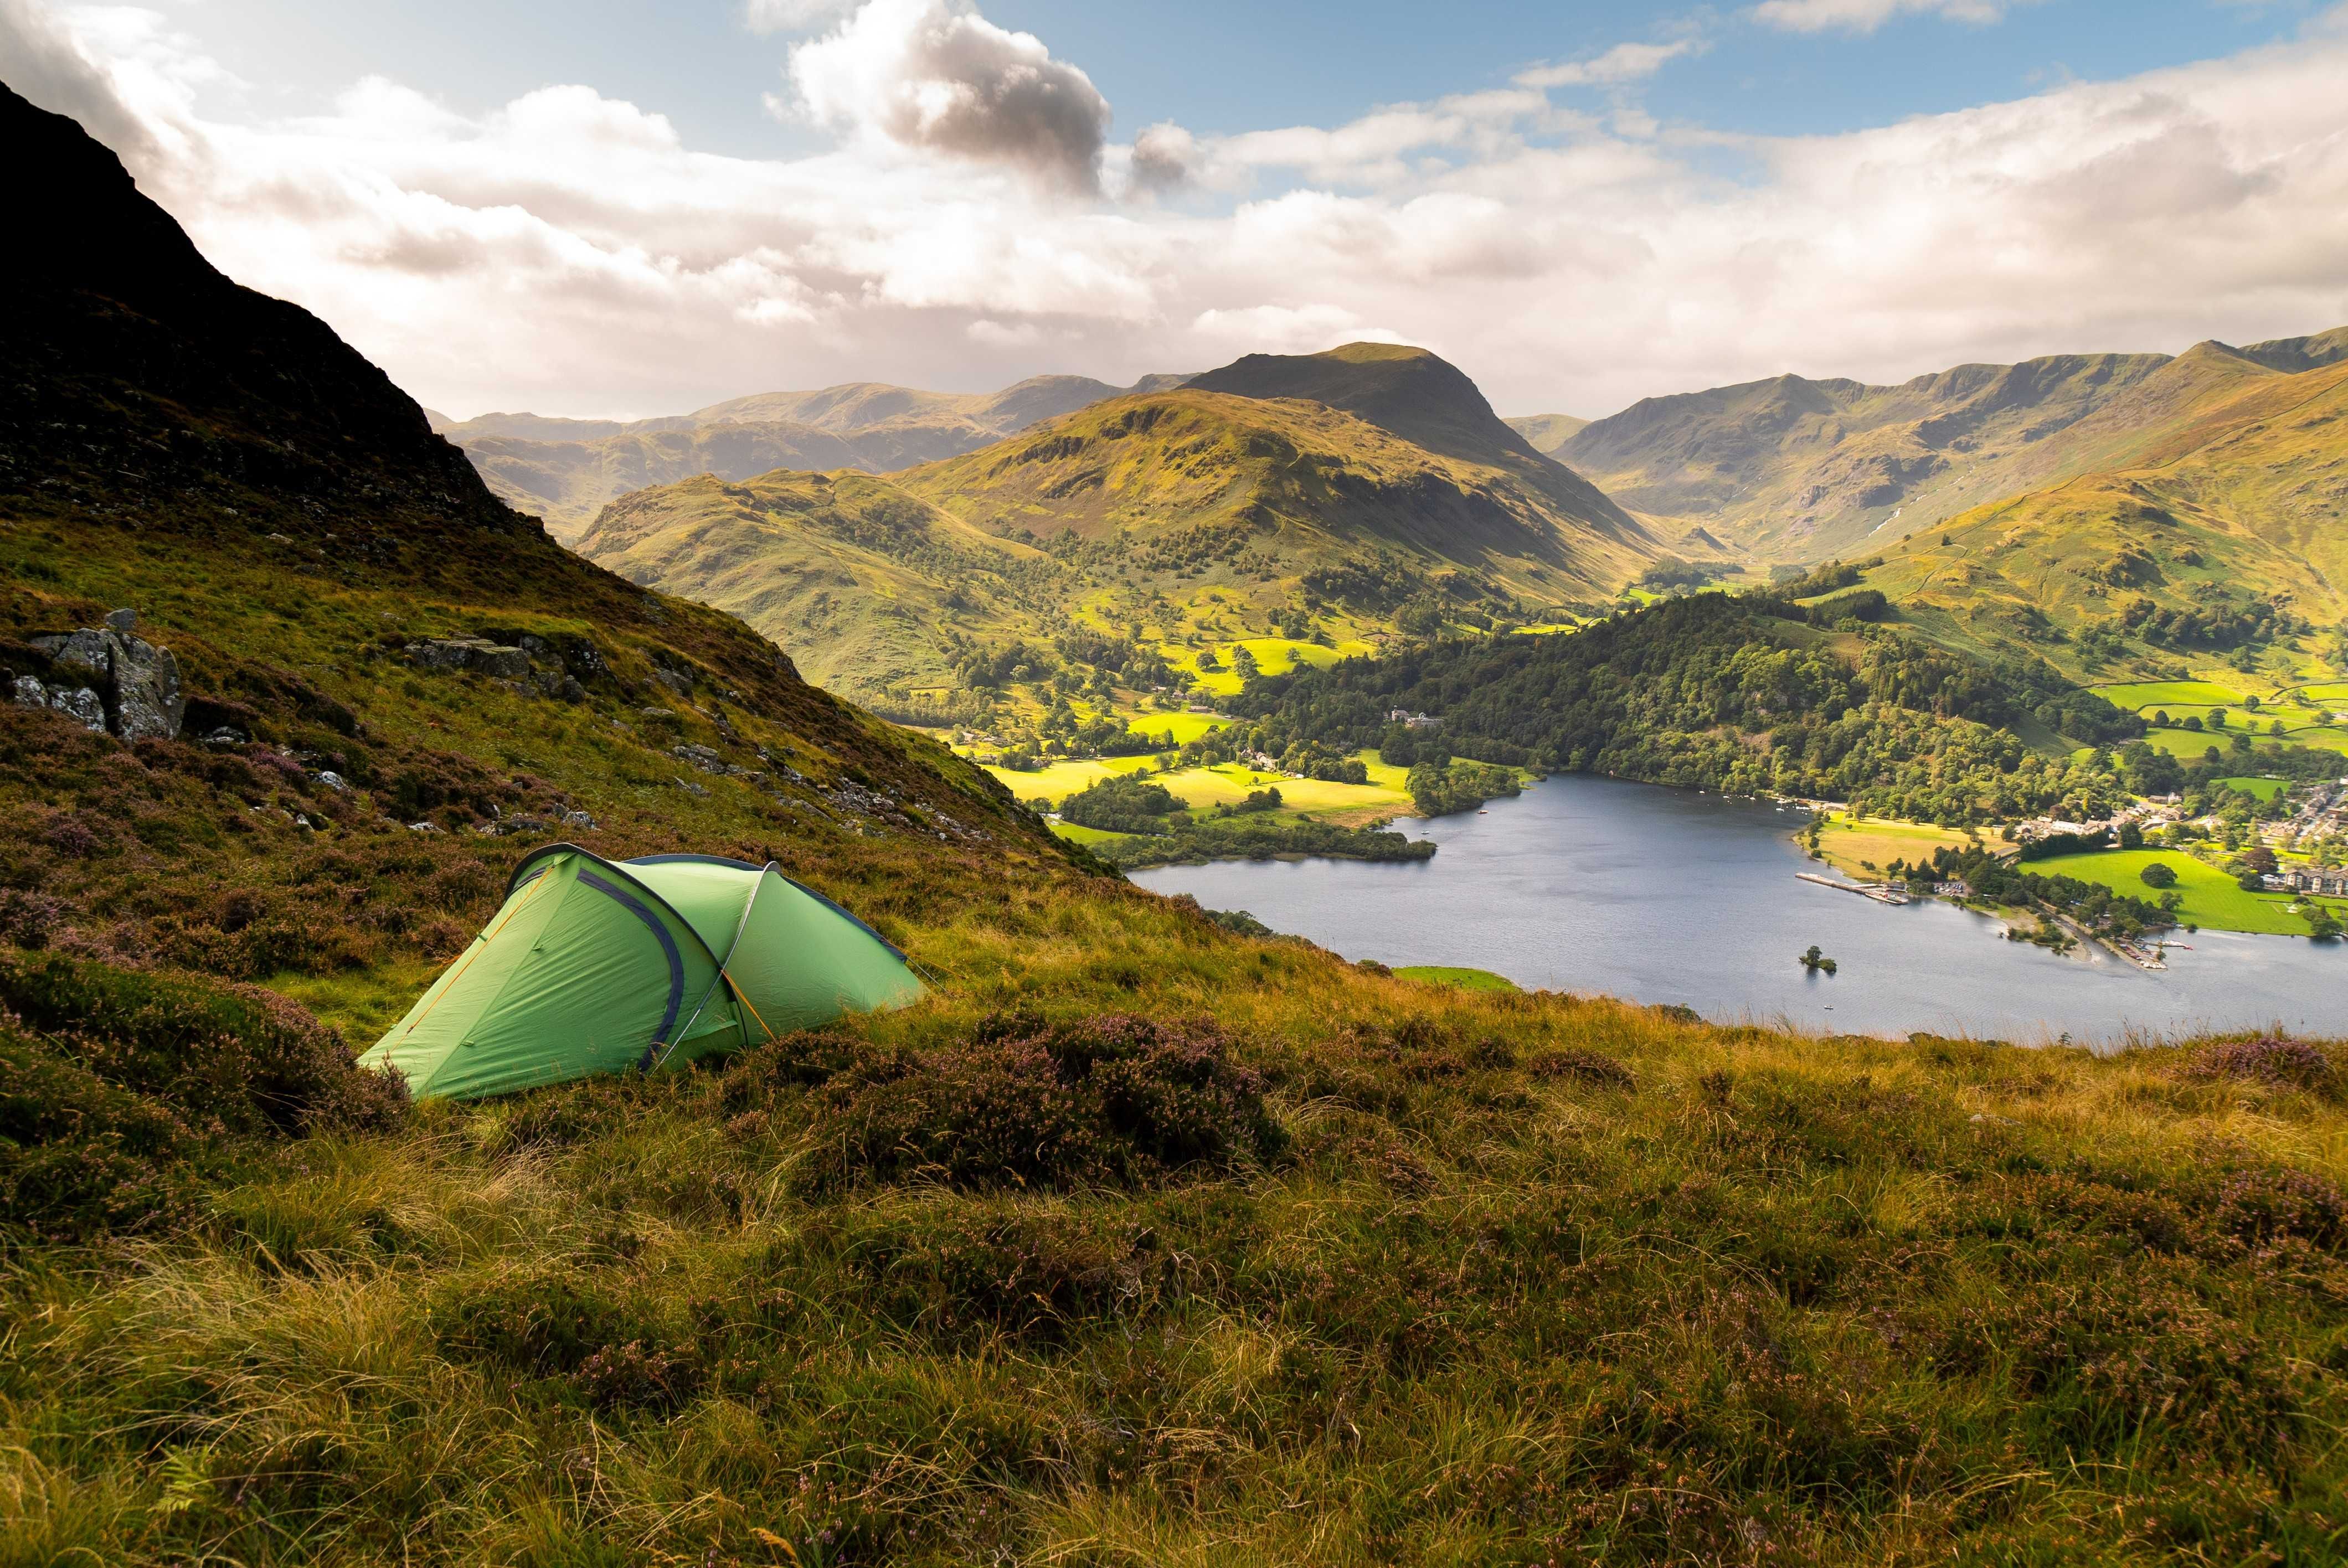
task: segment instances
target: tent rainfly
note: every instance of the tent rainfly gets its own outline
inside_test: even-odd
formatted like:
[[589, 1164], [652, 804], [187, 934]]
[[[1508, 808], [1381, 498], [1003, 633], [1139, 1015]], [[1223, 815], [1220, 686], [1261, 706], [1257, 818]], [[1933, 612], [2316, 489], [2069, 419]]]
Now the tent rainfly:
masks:
[[757, 1043], [854, 1011], [904, 1006], [922, 994], [901, 953], [847, 910], [768, 866], [685, 854], [612, 863], [569, 843], [534, 851], [518, 866], [499, 914], [390, 1031], [361, 1058], [363, 1063], [398, 1070], [417, 1098], [475, 1098], [601, 1073], [675, 1069], [707, 1054]]

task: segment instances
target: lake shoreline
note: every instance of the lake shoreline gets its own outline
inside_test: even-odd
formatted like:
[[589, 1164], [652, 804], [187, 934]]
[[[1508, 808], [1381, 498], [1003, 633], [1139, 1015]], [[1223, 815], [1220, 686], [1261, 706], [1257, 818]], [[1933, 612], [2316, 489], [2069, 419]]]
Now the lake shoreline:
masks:
[[[2205, 929], [2160, 972], [2083, 947], [2066, 957], [2004, 938], [2013, 918], [1937, 897], [1889, 907], [1797, 882], [1808, 861], [1788, 825], [1795, 805], [1582, 774], [1560, 774], [1483, 810], [1420, 820], [1440, 853], [1406, 867], [1328, 862], [1214, 864], [1136, 872], [1137, 886], [1192, 896], [1210, 908], [1245, 909], [1265, 923], [1358, 960], [1488, 968], [1523, 987], [1693, 1006], [1706, 1019], [1898, 1037], [1915, 1032], [2052, 1042], [2283, 1026], [2338, 1033], [2348, 1025], [2348, 968], [2337, 950]], [[1814, 943], [1843, 961], [1836, 977], [1803, 979], [1797, 957]]]

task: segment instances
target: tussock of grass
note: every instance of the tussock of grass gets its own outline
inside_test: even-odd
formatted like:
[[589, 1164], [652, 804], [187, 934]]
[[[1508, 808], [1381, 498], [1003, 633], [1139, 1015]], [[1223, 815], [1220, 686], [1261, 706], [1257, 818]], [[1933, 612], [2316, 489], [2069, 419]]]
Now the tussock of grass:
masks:
[[[0, 1347], [0, 1530], [26, 1559], [524, 1562], [1411, 1561], [2157, 1561], [2329, 1552], [2339, 1457], [2343, 1135], [2331, 1047], [2238, 1040], [2120, 1055], [1725, 1030], [1613, 1002], [1427, 986], [1369, 974], [1295, 944], [1238, 940], [1181, 907], [1118, 890], [1030, 888], [931, 934], [954, 980], [926, 1004], [672, 1078], [596, 1081], [480, 1105], [419, 1107], [396, 1132], [314, 1135], [211, 1187], [201, 1212], [164, 1236], [15, 1250], [0, 1282], [15, 1331]], [[1140, 1122], [1097, 1075], [1119, 1067], [1158, 1097]]]

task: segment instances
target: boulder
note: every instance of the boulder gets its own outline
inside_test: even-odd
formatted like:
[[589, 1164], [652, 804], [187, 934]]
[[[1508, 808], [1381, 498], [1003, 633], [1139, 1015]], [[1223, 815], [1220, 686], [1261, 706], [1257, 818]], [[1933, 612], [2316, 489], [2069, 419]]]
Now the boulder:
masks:
[[494, 678], [514, 681], [525, 680], [530, 673], [530, 657], [522, 648], [495, 643], [484, 638], [470, 637], [438, 640], [407, 645], [406, 651], [410, 661], [421, 668], [438, 671], [469, 671]]
[[93, 732], [104, 733], [108, 730], [103, 700], [96, 690], [87, 686], [46, 685], [34, 676], [20, 676], [13, 682], [11, 699], [19, 705], [51, 709], [69, 715]]
[[[56, 679], [45, 683], [26, 676], [15, 682], [15, 701], [34, 702], [71, 714], [94, 730], [102, 730], [126, 740], [179, 737], [186, 708], [177, 661], [170, 651], [136, 636], [136, 611], [124, 608], [109, 613], [103, 627], [33, 638], [30, 644], [48, 656]], [[38, 697], [28, 696], [27, 686], [41, 689]]]

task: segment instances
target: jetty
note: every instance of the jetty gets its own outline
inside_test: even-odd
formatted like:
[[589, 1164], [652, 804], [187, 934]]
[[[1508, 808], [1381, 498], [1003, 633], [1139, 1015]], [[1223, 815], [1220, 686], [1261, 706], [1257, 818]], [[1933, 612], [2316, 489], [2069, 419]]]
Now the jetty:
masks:
[[1796, 873], [1799, 879], [1838, 890], [1854, 893], [1888, 905], [1905, 905], [1910, 902], [1910, 896], [1903, 889], [1881, 883], [1861, 884], [1844, 881], [1808, 872]]

